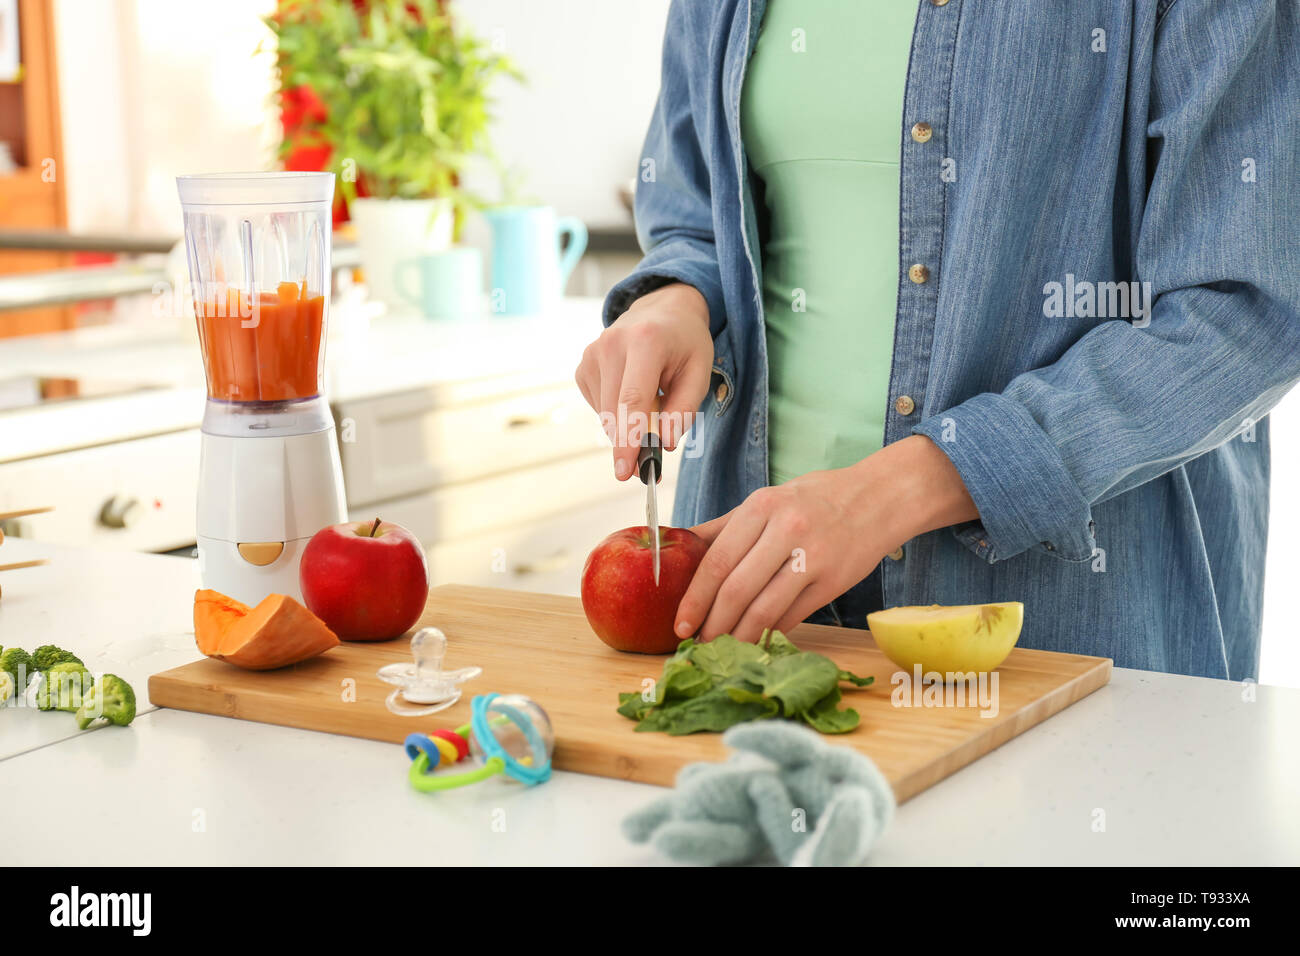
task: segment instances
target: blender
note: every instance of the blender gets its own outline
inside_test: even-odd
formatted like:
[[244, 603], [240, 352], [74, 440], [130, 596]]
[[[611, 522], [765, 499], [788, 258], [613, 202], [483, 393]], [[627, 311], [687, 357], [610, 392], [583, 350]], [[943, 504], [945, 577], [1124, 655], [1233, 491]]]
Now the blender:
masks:
[[330, 287], [331, 211], [335, 176], [318, 171], [181, 176], [177, 180], [184, 220], [184, 236], [208, 394], [202, 422], [196, 532], [202, 584], [251, 606], [274, 592], [301, 600], [298, 571], [301, 552], [318, 529], [347, 520], [342, 475], [333, 419], [323, 389], [325, 330]]

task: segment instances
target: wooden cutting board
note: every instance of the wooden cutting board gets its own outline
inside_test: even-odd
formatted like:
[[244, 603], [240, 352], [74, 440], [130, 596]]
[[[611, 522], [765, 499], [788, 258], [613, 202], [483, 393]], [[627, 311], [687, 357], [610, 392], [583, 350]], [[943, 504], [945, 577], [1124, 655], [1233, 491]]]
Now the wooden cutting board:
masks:
[[[634, 732], [634, 722], [616, 713], [619, 692], [633, 691], [659, 676], [664, 658], [615, 652], [593, 636], [577, 598], [447, 584], [432, 590], [421, 623], [440, 627], [448, 636], [447, 668], [481, 665], [484, 674], [467, 684], [465, 697], [448, 711], [419, 719], [390, 714], [384, 702], [392, 687], [375, 677], [380, 665], [410, 659], [408, 641], [343, 645], [294, 668], [263, 672], [246, 672], [207, 658], [150, 677], [148, 690], [154, 705], [399, 743], [412, 731], [457, 727], [467, 722], [472, 694], [491, 692], [528, 694], [548, 710], [557, 738], [555, 768], [669, 786], [682, 765], [700, 760], [719, 761], [728, 753], [717, 734], [703, 733], [680, 737]], [[852, 746], [871, 757], [891, 781], [900, 803], [1107, 683], [1112, 668], [1109, 659], [1016, 648], [998, 671], [997, 716], [983, 716], [981, 706], [895, 706], [894, 668], [864, 631], [802, 624], [789, 635], [800, 648], [819, 652], [859, 675], [875, 675], [875, 685], [861, 690], [844, 685], [844, 703], [861, 713], [857, 730], [825, 739]]]

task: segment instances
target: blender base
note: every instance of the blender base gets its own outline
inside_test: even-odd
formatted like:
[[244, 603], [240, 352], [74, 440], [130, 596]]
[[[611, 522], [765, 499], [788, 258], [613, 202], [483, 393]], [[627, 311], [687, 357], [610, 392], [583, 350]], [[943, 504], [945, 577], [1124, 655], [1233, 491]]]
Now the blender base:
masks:
[[304, 434], [258, 437], [203, 434], [198, 495], [197, 539], [202, 587], [213, 589], [253, 607], [269, 594], [280, 593], [301, 601], [298, 573], [299, 559], [310, 538], [320, 529], [346, 521], [346, 506], [335, 430], [333, 426]]
[[268, 565], [256, 565], [244, 559], [236, 542], [198, 536], [197, 545], [200, 576], [203, 587], [219, 592], [252, 607], [271, 594], [283, 594], [301, 602], [302, 596], [299, 581], [299, 559], [310, 538], [294, 539], [282, 543], [283, 547], [278, 557]]

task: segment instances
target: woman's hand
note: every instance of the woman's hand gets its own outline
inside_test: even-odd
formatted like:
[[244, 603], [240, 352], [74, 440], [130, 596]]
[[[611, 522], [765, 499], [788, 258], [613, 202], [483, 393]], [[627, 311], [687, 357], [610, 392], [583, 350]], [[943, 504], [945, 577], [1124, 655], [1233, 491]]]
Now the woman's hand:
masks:
[[887, 554], [920, 533], [979, 517], [954, 465], [926, 436], [910, 436], [847, 468], [810, 473], [781, 485], [759, 489], [732, 512], [692, 529], [711, 544], [678, 608], [675, 630], [681, 638], [698, 633], [705, 641], [727, 632], [741, 640], [754, 642], [766, 628], [787, 630], [867, 576]]
[[642, 435], [659, 391], [664, 391], [660, 412], [659, 432], [664, 448], [672, 450], [686, 433], [709, 385], [714, 354], [707, 302], [694, 287], [675, 282], [640, 297], [586, 349], [574, 378], [587, 401], [599, 413], [614, 446], [615, 475], [623, 481], [633, 473]]

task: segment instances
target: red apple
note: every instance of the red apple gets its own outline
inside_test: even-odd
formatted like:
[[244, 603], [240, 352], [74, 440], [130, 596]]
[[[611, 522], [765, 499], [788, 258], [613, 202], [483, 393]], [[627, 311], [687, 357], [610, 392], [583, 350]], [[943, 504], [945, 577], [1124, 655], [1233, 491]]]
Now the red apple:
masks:
[[581, 586], [582, 603], [590, 625], [600, 639], [616, 650], [652, 654], [672, 653], [680, 642], [673, 628], [677, 608], [707, 548], [707, 544], [690, 530], [667, 527], [660, 528], [661, 561], [659, 582], [656, 587], [653, 572], [653, 541], [647, 526], [626, 528], [608, 536], [591, 552], [584, 567]]
[[326, 527], [313, 535], [300, 559], [300, 586], [306, 606], [343, 641], [383, 641], [401, 636], [417, 621], [425, 606], [430, 584], [425, 554], [417, 538], [402, 526], [377, 520], [358, 523], [352, 522]]

